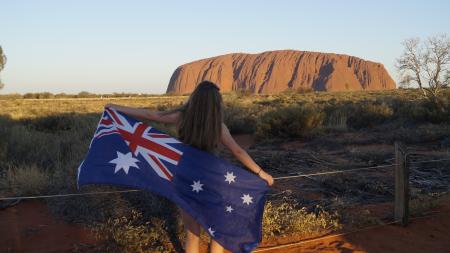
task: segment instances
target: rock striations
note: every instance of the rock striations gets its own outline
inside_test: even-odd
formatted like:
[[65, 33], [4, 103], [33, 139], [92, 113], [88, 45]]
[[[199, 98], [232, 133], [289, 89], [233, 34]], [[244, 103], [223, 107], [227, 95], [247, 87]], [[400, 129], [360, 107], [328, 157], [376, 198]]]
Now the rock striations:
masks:
[[253, 93], [277, 93], [290, 89], [297, 90], [334, 91], [355, 90], [374, 90], [395, 89], [396, 85], [382, 64], [365, 60], [351, 56], [338, 54], [288, 50], [263, 52], [259, 54], [252, 54], [234, 53], [200, 60], [185, 64], [177, 68], [172, 75], [167, 89], [167, 93], [183, 94], [192, 92], [196, 85], [203, 80], [209, 80], [218, 84], [223, 92], [238, 90], [249, 91]]

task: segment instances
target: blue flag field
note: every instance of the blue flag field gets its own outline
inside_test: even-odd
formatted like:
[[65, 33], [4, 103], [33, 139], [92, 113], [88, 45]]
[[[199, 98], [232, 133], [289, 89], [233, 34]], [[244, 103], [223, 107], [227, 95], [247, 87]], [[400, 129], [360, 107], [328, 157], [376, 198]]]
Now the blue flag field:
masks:
[[266, 182], [253, 173], [204, 151], [183, 143], [172, 137], [142, 122], [136, 120], [111, 108], [105, 108], [91, 143], [86, 157], [79, 167], [77, 181], [79, 186], [91, 184], [103, 184], [124, 186], [129, 188], [140, 189], [164, 196], [188, 213], [207, 231], [211, 237], [229, 251], [239, 253], [250, 252], [257, 247], [262, 238], [262, 221], [266, 194], [270, 188]]

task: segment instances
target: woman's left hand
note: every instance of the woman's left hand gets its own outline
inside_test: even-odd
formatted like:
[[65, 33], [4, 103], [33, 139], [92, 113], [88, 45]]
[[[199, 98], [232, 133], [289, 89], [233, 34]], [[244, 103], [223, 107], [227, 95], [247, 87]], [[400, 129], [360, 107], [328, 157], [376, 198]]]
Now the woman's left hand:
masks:
[[261, 170], [259, 174], [258, 174], [261, 178], [265, 180], [269, 186], [272, 186], [274, 182], [274, 180], [272, 176], [264, 171], [265, 170]]

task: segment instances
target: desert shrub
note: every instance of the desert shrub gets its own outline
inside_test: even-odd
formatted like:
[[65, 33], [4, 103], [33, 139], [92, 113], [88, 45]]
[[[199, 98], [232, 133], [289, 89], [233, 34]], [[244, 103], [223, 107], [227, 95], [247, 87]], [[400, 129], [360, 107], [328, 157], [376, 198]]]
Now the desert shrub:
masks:
[[257, 130], [256, 132], [258, 137], [268, 138], [273, 137], [299, 137], [307, 135], [313, 130], [322, 125], [325, 115], [322, 111], [312, 106], [305, 105], [305, 106], [296, 105], [273, 110], [262, 115], [257, 122]]
[[363, 103], [361, 104], [357, 104], [349, 107], [350, 113], [348, 118], [347, 123], [350, 127], [358, 129], [362, 128], [366, 128], [381, 124], [392, 118], [393, 114], [393, 110], [390, 106], [385, 103]]
[[252, 108], [242, 106], [235, 103], [225, 103], [224, 114], [224, 121], [231, 133], [235, 134], [242, 133], [254, 133], [256, 126], [256, 116]]
[[11, 166], [10, 168], [6, 170], [5, 177], [0, 180], [0, 187], [4, 189], [8, 189], [11, 193], [17, 196], [31, 195], [35, 195], [40, 194], [47, 192], [49, 185], [49, 181], [50, 177], [49, 172], [45, 170], [34, 165], [22, 165], [19, 167], [15, 167]]
[[23, 98], [32, 99], [43, 99], [54, 98], [54, 94], [53, 94], [49, 92], [44, 92], [40, 93], [25, 93], [23, 96]]
[[106, 223], [98, 223], [93, 226], [93, 230], [96, 237], [98, 239], [102, 242], [98, 247], [103, 252], [174, 252], [167, 233], [167, 225], [164, 220], [157, 218], [153, 218], [148, 221], [144, 220], [141, 213], [137, 210], [133, 210], [130, 216], [124, 216], [117, 218], [111, 218], [106, 221]]
[[239, 90], [234, 90], [226, 93], [226, 95], [238, 98], [242, 98], [247, 97], [254, 95], [254, 94], [251, 90], [247, 89], [237, 89]]
[[313, 88], [309, 87], [298, 87], [296, 90], [297, 93], [313, 93], [315, 92]]
[[449, 199], [450, 199], [450, 195], [447, 193], [420, 193], [416, 195], [418, 196], [413, 196], [409, 202], [410, 214], [413, 216], [422, 215], [442, 205], [443, 205], [447, 204]]
[[82, 91], [80, 92], [75, 96], [78, 98], [87, 98], [99, 96], [97, 95], [96, 94], [85, 91]]
[[32, 98], [36, 98], [36, 95], [33, 93], [25, 93], [23, 96], [23, 98], [28, 99]]
[[341, 226], [339, 222], [338, 215], [329, 213], [318, 207], [316, 212], [310, 212], [304, 207], [299, 207], [298, 203], [291, 200], [287, 201], [285, 200], [280, 204], [276, 205], [269, 201], [266, 204], [263, 219], [263, 237], [280, 236], [287, 236], [291, 234], [299, 234], [303, 236], [318, 234], [322, 232], [327, 232], [331, 230], [335, 230], [340, 229]]
[[275, 97], [277, 98], [269, 98], [253, 101], [253, 104], [264, 106], [277, 107], [284, 105], [285, 101], [281, 98], [279, 97]]
[[[127, 201], [126, 196], [134, 193], [116, 193], [118, 194], [80, 196], [63, 198], [52, 198], [47, 200], [47, 203], [51, 211], [55, 216], [63, 218], [66, 222], [72, 222], [90, 225], [94, 223], [103, 223], [112, 217], [118, 217], [130, 215], [132, 206], [129, 201]], [[92, 185], [90, 186], [83, 186], [81, 192], [98, 192], [110, 190], [110, 191], [117, 190], [118, 188], [97, 186]], [[69, 193], [78, 192], [77, 190], [62, 189], [59, 193]]]
[[349, 116], [349, 111], [346, 107], [335, 105], [331, 105], [333, 106], [328, 106], [324, 109], [326, 116], [325, 122], [324, 123], [325, 127], [332, 129], [345, 130], [349, 127], [348, 126], [347, 122], [350, 115]]
[[411, 102], [407, 103], [397, 111], [397, 116], [400, 118], [404, 118], [410, 121], [421, 123], [425, 123], [425, 122], [438, 124], [439, 123], [450, 122], [450, 102], [445, 98], [441, 98], [440, 100], [435, 102], [426, 100], [418, 101]]
[[61, 114], [63, 115], [52, 115], [44, 117], [40, 117], [32, 120], [27, 120], [26, 123], [30, 127], [39, 131], [50, 132], [63, 131], [70, 130], [75, 126], [76, 122], [76, 120], [75, 115]]
[[54, 98], [54, 94], [53, 94], [49, 92], [41, 92], [43, 93], [38, 93], [38, 97], [37, 98], [41, 99]]
[[365, 228], [371, 226], [383, 224], [383, 218], [378, 215], [374, 212], [369, 209], [358, 207], [360, 208], [349, 208], [348, 210], [342, 209], [342, 220], [347, 224], [350, 226], [354, 227]]
[[159, 111], [164, 111], [169, 110], [170, 106], [170, 104], [159, 104], [156, 106], [156, 110]]
[[424, 124], [418, 125], [414, 127], [406, 127], [402, 126], [393, 130], [385, 127], [386, 133], [383, 137], [383, 141], [386, 143], [392, 143], [399, 140], [405, 142], [406, 144], [435, 142], [440, 143], [445, 145], [445, 140], [449, 135], [450, 129], [450, 125], [440, 124], [432, 124]]
[[4, 94], [0, 95], [0, 99], [21, 99], [23, 96], [21, 94], [17, 93], [11, 93], [7, 94]]
[[35, 164], [38, 166], [45, 168], [51, 167], [55, 165], [59, 152], [59, 142], [61, 141], [52, 134], [48, 133], [40, 132], [28, 129], [23, 125], [19, 124], [15, 124], [1, 133], [2, 137], [2, 142], [6, 143], [6, 149], [9, 162], [17, 164]]
[[[6, 187], [12, 193], [26, 192], [28, 194], [37, 194], [43, 191], [38, 186], [37, 182], [47, 181], [48, 187], [44, 190], [47, 192], [58, 192], [62, 189], [66, 191], [75, 189], [76, 169], [85, 155], [96, 124], [99, 117], [82, 116], [78, 116], [73, 119], [66, 115], [61, 117], [54, 114], [54, 116], [36, 119], [18, 120], [15, 121], [7, 118], [0, 118], [1, 123], [0, 128], [0, 159], [0, 172], [5, 173], [9, 168], [11, 180], [16, 182], [14, 188]], [[65, 131], [69, 126], [72, 131]], [[25, 175], [29, 173], [29, 178]]]

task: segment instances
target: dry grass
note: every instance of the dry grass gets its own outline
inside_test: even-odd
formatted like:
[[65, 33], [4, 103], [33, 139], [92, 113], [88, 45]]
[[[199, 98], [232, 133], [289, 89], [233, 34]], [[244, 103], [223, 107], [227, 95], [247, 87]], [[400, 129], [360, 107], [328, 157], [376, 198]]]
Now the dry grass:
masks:
[[123, 252], [130, 253], [157, 252], [164, 253], [175, 252], [174, 248], [171, 247], [169, 235], [167, 233], [168, 228], [166, 222], [162, 219], [154, 218], [149, 221], [144, 220], [141, 213], [137, 210], [133, 210], [129, 217], [125, 216], [114, 218], [110, 218], [104, 223], [98, 223], [92, 226], [92, 229], [96, 237], [101, 243], [97, 247], [98, 252]]
[[35, 165], [21, 165], [23, 166], [12, 167], [6, 170], [5, 177], [6, 179], [0, 181], [0, 188], [7, 188], [16, 196], [25, 196], [45, 193], [49, 188], [50, 177], [48, 173], [41, 168]]
[[263, 237], [284, 236], [288, 236], [294, 234], [301, 236], [308, 236], [317, 235], [326, 231], [338, 231], [341, 227], [339, 217], [337, 213], [330, 213], [317, 206], [317, 212], [309, 212], [306, 207], [302, 207], [294, 201], [290, 200], [286, 200], [279, 204], [274, 204], [270, 201], [266, 203], [263, 221]]
[[[312, 132], [325, 135], [330, 131], [351, 132], [385, 126], [385, 140], [389, 141], [399, 137], [417, 143], [438, 139], [449, 134], [450, 104], [446, 112], [440, 112], [431, 104], [421, 99], [419, 92], [414, 90], [394, 90], [390, 91], [323, 93], [319, 92], [297, 93], [286, 93], [275, 95], [249, 95], [233, 93], [224, 94], [226, 123], [234, 133], [258, 133], [261, 140], [270, 139], [310, 137]], [[156, 110], [166, 110], [179, 105], [186, 100], [187, 96], [136, 97], [116, 99], [109, 98], [67, 99], [28, 99], [2, 96], [0, 102], [0, 186], [7, 195], [30, 195], [46, 193], [76, 192], [76, 169], [84, 156], [104, 105], [111, 102], [119, 104]], [[167, 234], [181, 236], [172, 224], [165, 224], [167, 212], [171, 207], [166, 201], [140, 194], [127, 195], [116, 195], [100, 198], [77, 198], [48, 201], [53, 212], [70, 220], [90, 224], [96, 222], [96, 230], [101, 238], [110, 243], [111, 251], [132, 252], [148, 251], [161, 252], [172, 250], [167, 242]], [[312, 212], [290, 200], [276, 204], [268, 201], [264, 215], [264, 237], [293, 234], [311, 235], [330, 230], [338, 230], [341, 226], [339, 215], [319, 208]], [[357, 152], [355, 156], [362, 157], [374, 155]], [[419, 203], [411, 209], [423, 210]], [[421, 125], [433, 125], [421, 131]], [[170, 131], [165, 125], [157, 127]], [[380, 160], [386, 156], [381, 153]]]

